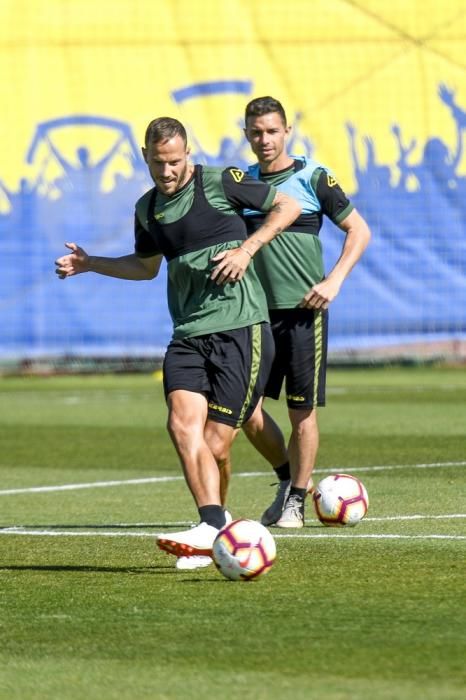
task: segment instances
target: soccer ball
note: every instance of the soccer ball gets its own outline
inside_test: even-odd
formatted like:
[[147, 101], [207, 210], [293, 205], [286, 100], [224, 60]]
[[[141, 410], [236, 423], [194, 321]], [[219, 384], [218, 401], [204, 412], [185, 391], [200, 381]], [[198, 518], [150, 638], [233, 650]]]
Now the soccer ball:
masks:
[[333, 527], [354, 526], [363, 519], [368, 509], [369, 501], [367, 492], [361, 481], [355, 477], [345, 474], [336, 474], [327, 477], [320, 481], [313, 494], [314, 503], [317, 516], [324, 525]]
[[212, 555], [215, 566], [225, 577], [231, 580], [250, 580], [265, 575], [271, 568], [276, 558], [276, 548], [274, 539], [270, 532], [260, 523], [249, 519], [237, 519], [227, 524], [219, 531], [213, 544], [213, 551]]

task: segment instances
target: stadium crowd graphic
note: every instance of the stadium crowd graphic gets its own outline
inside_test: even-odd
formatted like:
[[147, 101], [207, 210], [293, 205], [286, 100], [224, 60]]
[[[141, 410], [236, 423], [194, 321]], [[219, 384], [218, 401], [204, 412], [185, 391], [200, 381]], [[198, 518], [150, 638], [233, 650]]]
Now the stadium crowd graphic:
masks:
[[[165, 347], [170, 338], [171, 324], [165, 304], [155, 302], [147, 310], [147, 288], [116, 291], [114, 281], [93, 286], [82, 296], [71, 288], [57, 290], [52, 262], [62, 250], [64, 241], [76, 240], [103, 255], [124, 255], [133, 236], [134, 203], [150, 185], [137, 141], [129, 124], [100, 116], [77, 115], [58, 118], [38, 125], [25, 160], [37, 173], [34, 178], [22, 177], [16, 191], [6, 186], [0, 176], [0, 254], [5, 271], [0, 280], [0, 303], [4, 320], [0, 327], [0, 355], [61, 353], [80, 349], [90, 353], [149, 352]], [[456, 143], [453, 148], [437, 137], [420, 144], [395, 124], [390, 129], [399, 153], [396, 163], [379, 163], [376, 143], [353, 124], [345, 124], [357, 190], [347, 194], [373, 230], [373, 242], [345, 287], [345, 295], [332, 306], [331, 343], [335, 347], [363, 343], [382, 338], [389, 342], [403, 342], [421, 337], [442, 339], [466, 333], [466, 236], [466, 176], [461, 174], [466, 126], [466, 106], [458, 104], [454, 91], [442, 83], [438, 88], [439, 107], [448, 110], [456, 131]], [[205, 151], [196, 133], [190, 133], [193, 161], [213, 165], [235, 165], [245, 169], [251, 158], [239, 118], [236, 132], [221, 139], [216, 154]], [[114, 141], [105, 153], [97, 158], [84, 142], [65, 154], [56, 142], [77, 129], [81, 135], [86, 127], [103, 129]], [[288, 152], [317, 156], [310, 137], [300, 130], [300, 114], [295, 114]], [[324, 224], [322, 232], [327, 269], [342, 249], [339, 232]], [[166, 279], [164, 272], [152, 285], [150, 295], [155, 300], [164, 299]], [[129, 308], [119, 304], [117, 320], [112, 310], [120, 297], [130, 299]], [[450, 301], [446, 309], [437, 300], [447, 289]], [[174, 101], [180, 104], [190, 92], [173, 92]], [[415, 162], [412, 152], [422, 146], [422, 157]], [[240, 86], [245, 95], [251, 93], [252, 85]], [[103, 188], [104, 178], [110, 179], [110, 187]]]

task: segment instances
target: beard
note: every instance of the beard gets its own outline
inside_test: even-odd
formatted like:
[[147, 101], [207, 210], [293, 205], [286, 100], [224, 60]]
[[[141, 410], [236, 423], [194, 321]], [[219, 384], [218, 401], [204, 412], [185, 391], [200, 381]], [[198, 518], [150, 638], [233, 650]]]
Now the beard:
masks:
[[190, 166], [188, 162], [186, 162], [182, 170], [176, 176], [171, 178], [167, 181], [160, 179], [155, 183], [159, 187], [160, 191], [166, 194], [169, 196], [174, 194], [182, 188], [189, 178], [190, 174]]

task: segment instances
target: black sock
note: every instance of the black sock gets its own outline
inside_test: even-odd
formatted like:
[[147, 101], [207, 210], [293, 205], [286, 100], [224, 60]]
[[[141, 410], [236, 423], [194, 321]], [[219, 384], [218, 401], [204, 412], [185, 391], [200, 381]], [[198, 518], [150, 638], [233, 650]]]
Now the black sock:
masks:
[[305, 498], [307, 493], [307, 489], [303, 488], [299, 488], [297, 487], [291, 486], [289, 494], [289, 496], [297, 496], [304, 501]]
[[280, 481], [290, 480], [290, 467], [289, 462], [287, 462], [282, 465], [276, 468], [274, 468], [274, 470], [278, 477]]
[[207, 505], [199, 508], [198, 509], [199, 514], [201, 523], [202, 521], [220, 530], [226, 523], [225, 513], [221, 505]]

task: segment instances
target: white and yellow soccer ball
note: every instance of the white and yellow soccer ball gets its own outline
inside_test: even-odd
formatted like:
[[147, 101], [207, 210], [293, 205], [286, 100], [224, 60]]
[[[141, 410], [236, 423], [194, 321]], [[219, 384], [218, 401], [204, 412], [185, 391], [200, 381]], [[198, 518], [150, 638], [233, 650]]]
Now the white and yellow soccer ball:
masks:
[[255, 579], [267, 573], [273, 565], [276, 557], [276, 548], [274, 539], [270, 532], [259, 522], [247, 519], [237, 519], [225, 525], [219, 532], [213, 544], [213, 551], [212, 555], [215, 566], [226, 578], [234, 581]]
[[362, 520], [367, 512], [369, 504], [368, 493], [362, 482], [355, 477], [347, 474], [336, 474], [327, 477], [319, 482], [313, 494], [313, 498], [317, 517], [324, 525], [332, 527], [354, 526]]

